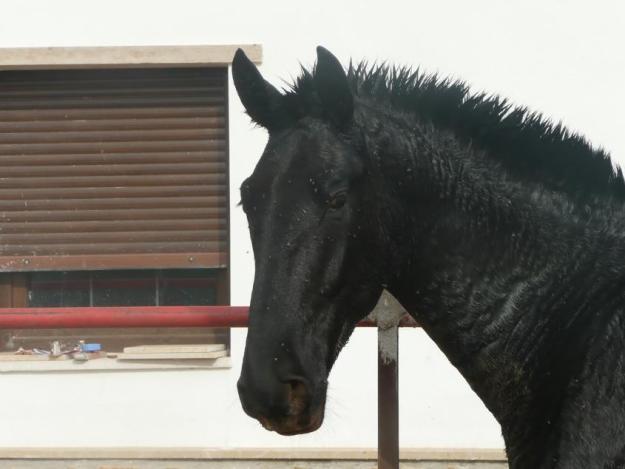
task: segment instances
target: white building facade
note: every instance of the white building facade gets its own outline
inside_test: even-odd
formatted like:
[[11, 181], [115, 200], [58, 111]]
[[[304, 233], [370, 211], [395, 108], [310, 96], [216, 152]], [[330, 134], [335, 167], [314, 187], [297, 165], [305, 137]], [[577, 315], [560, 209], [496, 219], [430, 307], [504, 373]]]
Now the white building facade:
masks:
[[[524, 2], [522, 6], [492, 1], [388, 2], [359, 1], [300, 3], [295, 2], [109, 1], [105, 2], [12, 0], [4, 2], [0, 18], [0, 47], [68, 47], [253, 44], [262, 46], [262, 75], [278, 86], [298, 75], [300, 64], [310, 68], [314, 61], [316, 45], [326, 46], [347, 66], [350, 58], [417, 66], [467, 80], [476, 90], [488, 90], [562, 121], [613, 153], [616, 162], [625, 155], [623, 108], [625, 104], [625, 57], [620, 49], [625, 37], [625, 9], [615, 1], [593, 6], [585, 2]], [[235, 390], [245, 341], [245, 329], [231, 330], [231, 367], [217, 369], [68, 372], [25, 371], [0, 374], [0, 452], [18, 448], [257, 448], [375, 448], [377, 444], [377, 380], [376, 335], [374, 330], [357, 330], [331, 373], [326, 419], [322, 429], [312, 434], [287, 438], [268, 432], [243, 413]], [[497, 423], [453, 367], [420, 329], [400, 332], [400, 440], [402, 448], [502, 449], [503, 443]], [[253, 279], [253, 259], [245, 217], [237, 205], [239, 184], [252, 172], [266, 142], [266, 132], [251, 124], [229, 82], [230, 277], [231, 305], [248, 305]]]

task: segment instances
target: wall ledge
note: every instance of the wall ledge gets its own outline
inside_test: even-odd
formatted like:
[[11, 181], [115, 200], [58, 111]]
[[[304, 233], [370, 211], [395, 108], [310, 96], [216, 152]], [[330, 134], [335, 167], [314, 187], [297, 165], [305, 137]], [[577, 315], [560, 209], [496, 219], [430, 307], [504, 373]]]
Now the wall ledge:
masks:
[[116, 46], [94, 47], [54, 47], [32, 48], [0, 48], [0, 70], [100, 68], [194, 67], [203, 67], [210, 66], [221, 67], [230, 65], [237, 48], [242, 48], [253, 62], [260, 64], [262, 60], [262, 46], [258, 44], [240, 44], [236, 45], [198, 45], [156, 46]]
[[[18, 448], [0, 448], [0, 459], [154, 459], [239, 460], [377, 460], [377, 449], [371, 448], [211, 448], [181, 447], [172, 448], [150, 447], [88, 447], [48, 448], [44, 447]], [[496, 448], [402, 448], [400, 452], [400, 459], [404, 461], [463, 461], [502, 462], [506, 461], [505, 450]]]

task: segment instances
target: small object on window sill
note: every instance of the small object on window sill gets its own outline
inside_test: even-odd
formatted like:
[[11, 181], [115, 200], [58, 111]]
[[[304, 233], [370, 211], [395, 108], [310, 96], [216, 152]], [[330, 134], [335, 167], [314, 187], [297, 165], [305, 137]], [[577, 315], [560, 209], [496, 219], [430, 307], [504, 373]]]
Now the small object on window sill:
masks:
[[62, 353], [61, 349], [61, 345], [59, 341], [57, 340], [56, 340], [52, 342], [51, 352], [51, 356], [56, 357], [60, 356]]
[[[40, 348], [25, 349], [21, 347], [16, 351], [11, 354], [5, 354], [8, 356], [13, 356], [15, 360], [35, 361], [54, 360], [62, 360], [70, 358], [70, 355], [79, 350], [78, 347], [63, 350], [59, 341], [54, 341], [51, 345], [51, 350], [39, 349]], [[7, 360], [7, 358], [0, 358], [0, 359]]]
[[83, 343], [81, 340], [80, 347], [80, 351], [83, 352], [97, 352], [101, 351], [101, 344], [97, 343]]
[[73, 357], [74, 361], [79, 361], [79, 362], [92, 360], [95, 359], [102, 358], [106, 357], [106, 353], [102, 351], [96, 351], [94, 352], [77, 352], [73, 354]]

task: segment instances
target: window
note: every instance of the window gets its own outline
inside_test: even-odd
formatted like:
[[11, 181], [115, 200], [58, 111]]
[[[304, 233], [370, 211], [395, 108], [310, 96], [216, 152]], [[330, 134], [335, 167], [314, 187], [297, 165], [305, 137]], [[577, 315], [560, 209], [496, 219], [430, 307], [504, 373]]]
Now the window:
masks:
[[[94, 49], [103, 58], [109, 58], [118, 65], [85, 70], [71, 60], [94, 64], [88, 50], [33, 51], [27, 56], [36, 70], [0, 70], [0, 216], [0, 307], [117, 306], [139, 305], [144, 306], [228, 304], [228, 235], [227, 68], [235, 47], [211, 49], [191, 47], [185, 53], [168, 48], [137, 48], [135, 52], [117, 48]], [[175, 330], [120, 330], [110, 331], [101, 330], [49, 331], [4, 331], [0, 344], [5, 351], [21, 347], [41, 347], [53, 340], [93, 339], [107, 344], [110, 350], [133, 344], [151, 344], [174, 340], [187, 344], [200, 339], [199, 335], [228, 343], [227, 331]], [[214, 66], [201, 66], [207, 60], [196, 60], [201, 53], [217, 50]], [[41, 70], [57, 53], [60, 65]], [[178, 56], [187, 57], [192, 64], [172, 64]], [[162, 54], [168, 66], [159, 66], [154, 57]], [[19, 68], [29, 68], [18, 60], [14, 58]], [[253, 48], [258, 61], [260, 50]]]

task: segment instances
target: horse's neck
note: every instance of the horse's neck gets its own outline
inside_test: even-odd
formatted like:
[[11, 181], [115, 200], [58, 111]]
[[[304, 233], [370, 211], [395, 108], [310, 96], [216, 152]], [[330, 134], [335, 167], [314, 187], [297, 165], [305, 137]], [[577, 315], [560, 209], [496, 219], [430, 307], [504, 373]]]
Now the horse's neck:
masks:
[[[560, 386], [566, 385], [570, 377], [559, 375], [572, 370], [562, 368], [551, 370], [562, 356], [556, 349], [563, 343], [554, 343], [554, 337], [567, 337], [562, 328], [563, 322], [584, 321], [572, 311], [563, 319], [567, 302], [579, 295], [580, 285], [572, 280], [588, 281], [585, 275], [592, 275], [595, 263], [592, 258], [600, 252], [600, 240], [586, 239], [581, 243], [577, 226], [557, 211], [558, 202], [542, 200], [534, 194], [523, 193], [524, 187], [506, 183], [494, 173], [490, 178], [481, 161], [473, 165], [454, 143], [435, 148], [436, 134], [412, 139], [403, 131], [398, 131], [396, 142], [404, 139], [403, 148], [391, 146], [388, 154], [378, 160], [384, 167], [380, 170], [388, 181], [386, 198], [398, 197], [397, 204], [405, 207], [403, 218], [390, 210], [388, 223], [394, 231], [388, 256], [392, 259], [389, 269], [396, 274], [388, 288], [417, 318], [427, 332], [464, 376], [503, 426], [506, 435], [506, 425], [517, 440], [526, 439], [520, 433], [530, 430], [535, 433], [526, 438], [540, 438], [541, 429], [536, 426], [527, 427], [527, 419], [539, 414], [543, 424], [550, 419], [550, 412], [557, 412]], [[541, 408], [536, 408], [536, 393], [544, 392], [540, 399]], [[415, 153], [411, 155], [390, 154], [399, 150]], [[514, 428], [517, 422], [525, 422], [527, 428]], [[396, 170], [404, 164], [403, 172]], [[564, 358], [576, 360], [569, 354]]]

